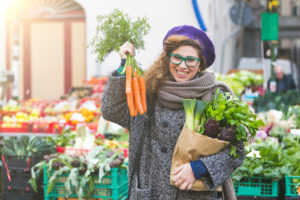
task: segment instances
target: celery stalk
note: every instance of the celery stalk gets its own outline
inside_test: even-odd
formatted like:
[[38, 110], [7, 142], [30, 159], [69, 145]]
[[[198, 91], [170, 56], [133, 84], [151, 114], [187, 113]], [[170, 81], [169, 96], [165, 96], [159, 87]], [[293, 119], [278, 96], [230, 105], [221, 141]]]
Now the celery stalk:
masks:
[[184, 99], [183, 101], [183, 105], [185, 112], [186, 121], [184, 122], [186, 123], [188, 128], [193, 131], [194, 131], [194, 111], [196, 103], [196, 99]]
[[197, 131], [198, 131], [198, 126], [199, 128], [201, 118], [204, 111], [206, 107], [207, 103], [207, 102], [199, 100], [197, 100], [196, 103], [194, 111], [194, 130]]

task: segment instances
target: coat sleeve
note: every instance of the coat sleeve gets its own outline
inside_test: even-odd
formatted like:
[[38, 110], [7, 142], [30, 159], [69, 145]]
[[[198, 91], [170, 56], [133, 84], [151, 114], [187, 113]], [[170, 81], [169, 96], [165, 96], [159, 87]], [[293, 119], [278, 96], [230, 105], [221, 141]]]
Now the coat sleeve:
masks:
[[208, 174], [207, 176], [203, 176], [201, 179], [209, 190], [215, 190], [224, 183], [225, 180], [228, 179], [235, 169], [239, 167], [243, 162], [245, 156], [245, 152], [243, 143], [241, 142], [237, 144], [236, 155], [237, 153], [238, 158], [231, 157], [229, 154], [229, 147], [223, 150], [217, 154], [205, 157], [200, 158], [207, 170]]
[[106, 87], [101, 100], [101, 110], [103, 118], [107, 120], [118, 124], [123, 127], [127, 129], [129, 129], [130, 116], [129, 113], [125, 91], [125, 76], [117, 76], [117, 71], [114, 71], [109, 77], [107, 82]]

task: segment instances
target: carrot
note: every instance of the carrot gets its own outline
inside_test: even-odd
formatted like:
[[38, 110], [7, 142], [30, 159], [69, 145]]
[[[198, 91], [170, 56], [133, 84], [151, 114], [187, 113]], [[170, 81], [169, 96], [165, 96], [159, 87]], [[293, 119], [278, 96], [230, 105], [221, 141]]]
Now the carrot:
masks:
[[130, 65], [129, 64], [126, 68], [126, 80], [125, 93], [128, 94], [132, 93], [132, 72], [133, 74], [132, 70], [132, 66]]
[[144, 76], [140, 76], [139, 79], [140, 92], [141, 96], [142, 104], [144, 112], [148, 111], [147, 110], [146, 99], [146, 92], [145, 81]]
[[133, 93], [136, 109], [137, 107], [138, 112], [142, 115], [143, 115], [145, 111], [143, 109], [141, 97], [139, 84], [137, 74], [134, 74], [136, 75], [132, 78], [133, 88]]
[[[133, 102], [134, 102], [134, 112], [133, 112], [133, 117], [134, 117], [138, 115], [138, 111], [136, 107], [136, 104], [134, 99], [136, 99], [133, 97]], [[132, 95], [133, 96], [133, 95]]]
[[126, 95], [127, 97], [127, 102], [129, 110], [131, 116], [134, 117], [135, 115], [136, 110], [135, 112], [136, 109], [135, 108], [133, 94], [131, 93]]

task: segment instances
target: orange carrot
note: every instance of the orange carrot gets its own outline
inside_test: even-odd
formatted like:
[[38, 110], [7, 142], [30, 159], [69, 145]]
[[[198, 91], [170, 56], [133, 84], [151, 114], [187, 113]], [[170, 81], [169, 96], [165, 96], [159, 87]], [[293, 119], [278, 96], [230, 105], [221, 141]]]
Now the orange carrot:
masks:
[[138, 115], [138, 111], [136, 107], [135, 98], [133, 96], [132, 94], [134, 106], [133, 118], [134, 117]]
[[128, 94], [126, 95], [127, 97], [127, 102], [129, 110], [131, 116], [134, 117], [135, 115], [135, 109], [136, 111], [134, 103], [133, 93]]
[[142, 104], [144, 112], [148, 111], [147, 110], [146, 99], [146, 92], [145, 81], [144, 76], [140, 76], [139, 79], [140, 92], [141, 96]]
[[128, 94], [132, 93], [132, 72], [133, 74], [132, 70], [132, 66], [128, 65], [126, 68], [126, 80], [125, 93]]
[[132, 78], [133, 88], [132, 87], [133, 91], [133, 93], [136, 109], [137, 107], [138, 112], [142, 115], [143, 115], [145, 111], [143, 109], [141, 97], [139, 84], [137, 75]]

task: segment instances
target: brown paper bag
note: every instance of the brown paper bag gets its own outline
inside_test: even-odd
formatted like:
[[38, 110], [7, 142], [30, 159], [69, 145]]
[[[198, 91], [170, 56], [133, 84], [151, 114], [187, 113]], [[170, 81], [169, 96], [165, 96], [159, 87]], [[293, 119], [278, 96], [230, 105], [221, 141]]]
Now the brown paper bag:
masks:
[[[228, 146], [228, 142], [209, 137], [192, 131], [185, 125], [181, 132], [175, 147], [172, 159], [172, 164], [170, 174], [170, 181], [171, 185], [176, 186], [172, 180], [173, 176], [172, 174], [173, 170], [183, 164], [193, 161], [197, 160], [201, 157], [207, 156], [215, 154], [219, 152], [223, 149]], [[192, 190], [197, 191], [206, 191], [208, 190], [201, 180], [196, 180], [192, 187]], [[221, 187], [219, 187], [217, 191], [221, 191]]]

